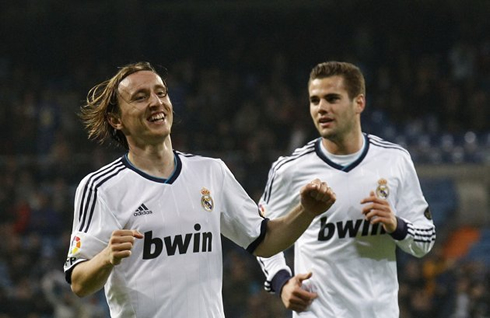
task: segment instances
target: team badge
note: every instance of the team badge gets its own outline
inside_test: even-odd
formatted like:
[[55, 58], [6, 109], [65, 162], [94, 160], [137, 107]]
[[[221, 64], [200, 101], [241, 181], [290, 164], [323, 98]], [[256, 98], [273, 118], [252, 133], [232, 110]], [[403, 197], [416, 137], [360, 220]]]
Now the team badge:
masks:
[[201, 191], [202, 196], [201, 199], [201, 204], [204, 209], [209, 212], [211, 212], [212, 211], [214, 207], [214, 203], [209, 190], [205, 188], [202, 188]]
[[384, 199], [387, 199], [389, 195], [389, 189], [387, 185], [387, 180], [383, 178], [382, 178], [378, 180], [378, 186], [376, 189], [376, 193], [377, 197]]
[[261, 204], [259, 204], [259, 212], [262, 217], [265, 217], [266, 211], [265, 207]]
[[424, 216], [429, 220], [432, 220], [432, 214], [429, 207], [428, 206], [424, 212]]
[[70, 249], [70, 255], [74, 255], [78, 253], [80, 250], [82, 245], [81, 238], [78, 236], [74, 236], [71, 242]]

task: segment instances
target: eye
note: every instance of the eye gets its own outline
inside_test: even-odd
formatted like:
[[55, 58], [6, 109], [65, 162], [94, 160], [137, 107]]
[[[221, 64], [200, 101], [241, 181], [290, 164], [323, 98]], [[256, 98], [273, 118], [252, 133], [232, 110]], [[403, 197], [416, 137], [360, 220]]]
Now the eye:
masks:
[[310, 103], [314, 105], [317, 105], [319, 102], [319, 98], [310, 98]]
[[330, 96], [325, 99], [330, 103], [334, 103], [340, 100], [340, 97], [338, 96]]
[[161, 89], [163, 90], [158, 90], [156, 93], [158, 97], [162, 98], [167, 96], [167, 90], [165, 89]]
[[134, 101], [142, 101], [146, 100], [147, 97], [146, 94], [138, 94], [134, 97]]

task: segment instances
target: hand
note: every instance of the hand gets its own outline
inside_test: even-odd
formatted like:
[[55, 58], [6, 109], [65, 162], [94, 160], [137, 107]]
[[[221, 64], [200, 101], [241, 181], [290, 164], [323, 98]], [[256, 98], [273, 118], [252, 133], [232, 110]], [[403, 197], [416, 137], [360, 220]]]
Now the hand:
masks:
[[291, 278], [289, 280], [283, 287], [281, 291], [281, 298], [286, 308], [294, 311], [299, 312], [305, 311], [314, 299], [318, 297], [317, 293], [307, 291], [301, 287], [304, 280], [308, 279], [312, 276], [311, 272], [304, 274], [298, 274]]
[[107, 248], [108, 252], [109, 262], [113, 265], [117, 265], [121, 263], [122, 259], [131, 256], [131, 250], [133, 247], [136, 238], [141, 240], [144, 236], [136, 230], [115, 230], [112, 234]]
[[326, 182], [322, 182], [318, 179], [316, 179], [301, 188], [300, 192], [301, 200], [301, 204], [305, 210], [311, 213], [315, 216], [319, 215], [326, 211], [333, 205], [336, 200], [336, 196], [332, 189], [328, 186]]
[[361, 204], [369, 204], [363, 207], [362, 212], [367, 220], [372, 224], [376, 224], [381, 223], [386, 231], [388, 233], [392, 233], [396, 230], [397, 226], [397, 220], [395, 215], [388, 201], [377, 197], [372, 190], [369, 197], [365, 198], [361, 201]]

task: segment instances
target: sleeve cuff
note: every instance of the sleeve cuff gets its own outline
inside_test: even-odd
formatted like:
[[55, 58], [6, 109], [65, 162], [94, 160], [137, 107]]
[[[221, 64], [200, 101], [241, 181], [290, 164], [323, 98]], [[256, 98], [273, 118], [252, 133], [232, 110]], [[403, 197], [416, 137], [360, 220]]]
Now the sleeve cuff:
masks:
[[71, 285], [72, 281], [71, 280], [71, 275], [74, 268], [75, 267], [72, 267], [66, 271], [65, 274], [65, 279], [67, 283]]
[[402, 240], [406, 237], [408, 232], [408, 228], [407, 224], [402, 218], [398, 217], [396, 217], [397, 221], [397, 227], [394, 232], [390, 233], [393, 239], [398, 240]]
[[264, 219], [261, 224], [261, 228], [259, 237], [250, 244], [246, 249], [250, 254], [253, 254], [255, 250], [265, 237], [267, 230], [267, 224], [269, 220], [268, 218], [264, 218]]
[[288, 271], [283, 269], [283, 270], [278, 271], [271, 281], [271, 292], [280, 295], [282, 288], [291, 277], [292, 277]]

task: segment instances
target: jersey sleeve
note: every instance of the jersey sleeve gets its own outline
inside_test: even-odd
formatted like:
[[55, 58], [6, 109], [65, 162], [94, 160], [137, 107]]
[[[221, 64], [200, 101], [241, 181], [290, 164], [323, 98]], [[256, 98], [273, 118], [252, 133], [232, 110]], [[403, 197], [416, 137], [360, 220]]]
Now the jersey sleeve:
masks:
[[282, 287], [292, 276], [292, 272], [289, 266], [287, 265], [285, 257], [283, 252], [282, 252], [268, 258], [256, 257], [266, 278], [264, 284], [264, 290], [270, 293], [280, 293]]
[[69, 249], [67, 259], [64, 266], [65, 277], [68, 283], [71, 283], [71, 272], [76, 265], [84, 261], [91, 259], [106, 247], [113, 231], [121, 228], [113, 214], [107, 207], [103, 198], [103, 193], [99, 193], [96, 188], [93, 188], [90, 182], [90, 178], [85, 178], [79, 185], [76, 191], [75, 198], [73, 223]]
[[222, 202], [221, 221], [221, 233], [228, 238], [251, 253], [256, 249], [265, 236], [267, 224], [267, 219], [261, 216], [257, 205], [250, 197], [236, 179], [224, 162], [220, 161], [221, 168], [223, 179], [221, 195]]
[[423, 195], [418, 177], [415, 168], [411, 159], [408, 156], [403, 163], [402, 168], [404, 175], [400, 192], [395, 206], [398, 223], [397, 229], [391, 234], [398, 246], [404, 251], [416, 257], [421, 257], [428, 253], [432, 248], [435, 242], [436, 236], [435, 226], [433, 222], [429, 206]]
[[260, 208], [264, 216], [271, 219], [277, 218], [287, 214], [293, 207], [299, 203], [299, 191], [297, 195], [292, 195], [291, 190], [292, 188], [291, 167], [288, 171], [284, 166], [277, 170], [277, 161], [272, 167], [269, 174], [265, 190], [259, 201]]
[[[277, 218], [287, 214], [299, 201], [299, 196], [291, 196], [291, 181], [288, 175], [285, 173], [286, 169], [282, 170], [276, 170], [277, 162], [271, 168], [265, 190], [259, 202], [259, 206], [264, 216], [271, 219]], [[267, 292], [274, 293], [279, 293], [282, 287], [292, 276], [292, 271], [287, 264], [283, 251], [269, 258], [257, 257], [257, 259], [265, 276], [264, 288]]]

